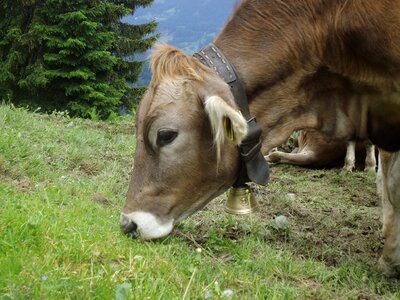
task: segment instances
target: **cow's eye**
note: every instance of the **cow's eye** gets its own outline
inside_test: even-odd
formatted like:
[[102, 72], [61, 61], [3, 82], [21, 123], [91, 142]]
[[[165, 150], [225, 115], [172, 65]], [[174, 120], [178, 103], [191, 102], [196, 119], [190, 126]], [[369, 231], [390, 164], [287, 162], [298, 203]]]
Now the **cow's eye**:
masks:
[[178, 132], [176, 131], [164, 129], [162, 129], [158, 131], [157, 136], [157, 140], [156, 142], [158, 147], [161, 147], [169, 144], [174, 141], [178, 134]]

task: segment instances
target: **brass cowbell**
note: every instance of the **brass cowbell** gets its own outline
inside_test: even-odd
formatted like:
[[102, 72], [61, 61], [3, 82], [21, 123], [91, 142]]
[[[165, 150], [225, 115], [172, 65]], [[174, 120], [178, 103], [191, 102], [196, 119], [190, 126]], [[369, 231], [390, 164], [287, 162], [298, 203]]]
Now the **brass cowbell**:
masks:
[[232, 214], [248, 214], [253, 212], [258, 209], [258, 204], [249, 186], [245, 185], [241, 187], [232, 187], [229, 192], [225, 208], [225, 211]]

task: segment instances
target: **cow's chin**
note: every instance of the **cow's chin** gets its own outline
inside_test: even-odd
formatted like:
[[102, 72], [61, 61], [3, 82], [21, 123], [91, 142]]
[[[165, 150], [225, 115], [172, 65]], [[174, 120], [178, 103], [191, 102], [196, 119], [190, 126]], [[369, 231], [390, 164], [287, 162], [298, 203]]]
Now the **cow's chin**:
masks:
[[179, 216], [175, 222], [175, 223], [185, 219], [189, 216], [200, 210], [206, 206], [209, 202], [219, 196], [227, 190], [227, 188], [224, 184], [224, 186], [220, 188], [215, 192], [210, 195], [206, 198], [204, 198], [192, 204], [184, 213]]

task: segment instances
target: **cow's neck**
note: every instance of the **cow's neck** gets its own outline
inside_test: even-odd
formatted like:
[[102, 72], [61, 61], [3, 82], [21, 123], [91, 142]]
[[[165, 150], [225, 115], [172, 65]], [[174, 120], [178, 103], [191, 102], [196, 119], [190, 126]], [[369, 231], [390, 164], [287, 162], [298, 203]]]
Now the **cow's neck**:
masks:
[[[303, 83], [305, 77], [316, 70], [318, 63], [315, 59], [315, 50], [308, 46], [313, 45], [313, 41], [306, 41], [293, 31], [293, 19], [285, 18], [281, 15], [275, 18], [276, 11], [267, 11], [261, 1], [244, 1], [242, 5], [237, 9], [234, 15], [214, 42], [234, 66], [246, 89], [252, 113], [257, 119], [268, 139], [263, 146], [263, 152], [284, 142], [293, 130], [301, 128], [315, 128], [318, 124], [317, 116], [304, 107], [309, 107], [309, 103], [303, 102], [306, 97], [292, 98], [299, 93], [296, 89]], [[280, 115], [282, 109], [291, 112], [284, 116]], [[297, 29], [301, 30], [300, 26], [307, 26], [303, 23], [298, 25]], [[314, 35], [310, 33], [310, 39]], [[287, 32], [285, 29], [290, 28]]]
[[333, 9], [327, 9], [334, 4], [316, 3], [310, 6], [306, 3], [278, 1], [271, 1], [267, 3], [263, 1], [243, 0], [214, 42], [235, 66], [245, 85], [250, 98], [254, 98], [265, 89], [269, 89], [293, 76], [294, 71], [300, 67], [307, 72], [312, 72], [319, 67], [321, 60], [325, 53], [321, 46], [326, 40], [329, 30], [333, 26], [326, 21], [332, 18], [326, 14], [332, 14]]
[[[341, 105], [332, 113], [332, 99], [324, 99], [324, 88], [329, 92], [331, 87], [320, 87], [319, 78], [314, 74], [327, 76], [330, 85], [332, 79], [338, 82], [338, 99], [340, 95], [340, 90], [349, 88], [340, 80], [353, 77], [353, 81], [360, 81], [357, 74], [344, 73], [340, 68], [344, 65], [336, 59], [344, 53], [329, 53], [327, 45], [332, 28], [337, 28], [327, 21], [335, 18], [324, 15], [324, 13], [334, 12], [336, 8], [324, 9], [315, 5], [313, 12], [307, 11], [298, 2], [294, 2], [296, 7], [290, 7], [292, 2], [272, 1], [268, 9], [262, 1], [244, 1], [236, 11], [234, 15], [214, 42], [235, 67], [245, 86], [249, 101], [251, 113], [256, 117], [266, 137], [263, 146], [263, 153], [285, 142], [292, 132], [299, 129], [317, 129], [332, 135], [341, 134], [341, 128], [344, 123], [336, 122], [341, 113], [351, 110], [357, 100], [353, 96], [339, 101]], [[355, 127], [359, 131], [354, 133], [354, 138], [362, 138], [366, 136], [366, 111], [362, 116], [345, 120]], [[320, 5], [340, 5], [340, 1], [330, 3], [326, 2]], [[340, 45], [330, 46], [336, 49], [344, 49]], [[317, 90], [309, 90], [305, 86], [308, 82], [310, 87]], [[340, 77], [340, 72], [346, 76]]]

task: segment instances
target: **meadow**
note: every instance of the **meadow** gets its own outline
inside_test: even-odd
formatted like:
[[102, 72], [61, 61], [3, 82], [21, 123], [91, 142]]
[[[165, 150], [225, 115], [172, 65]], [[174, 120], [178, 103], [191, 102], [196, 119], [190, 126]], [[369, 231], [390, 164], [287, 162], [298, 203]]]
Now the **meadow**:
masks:
[[[135, 133], [133, 117], [120, 118], [112, 122], [99, 122], [69, 118], [64, 112], [46, 115], [4, 105], [0, 105], [0, 299], [271, 299], [400, 299], [400, 281], [386, 278], [377, 272], [375, 267], [382, 245], [379, 198], [375, 193], [375, 175], [359, 171], [351, 173], [339, 169], [317, 170], [280, 165], [271, 166], [271, 181], [266, 187], [252, 186], [261, 208], [258, 212], [244, 216], [227, 215], [224, 211], [225, 195], [214, 200], [206, 208], [178, 224], [171, 235], [161, 240], [148, 242], [132, 239], [124, 235], [119, 229], [119, 214], [124, 203], [135, 150]], [[274, 219], [283, 214], [288, 220], [287, 226], [278, 226]]]

